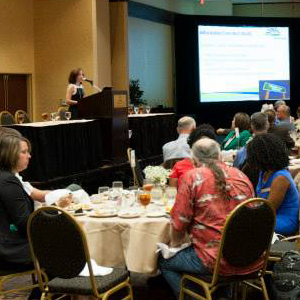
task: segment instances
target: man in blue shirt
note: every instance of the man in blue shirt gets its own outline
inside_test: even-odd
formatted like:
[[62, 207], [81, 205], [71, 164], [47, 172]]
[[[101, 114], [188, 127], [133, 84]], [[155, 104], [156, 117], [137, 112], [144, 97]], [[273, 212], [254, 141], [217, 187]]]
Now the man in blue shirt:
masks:
[[294, 130], [295, 128], [293, 122], [292, 124], [292, 119], [290, 114], [290, 110], [289, 106], [285, 105], [280, 105], [277, 109], [276, 113], [275, 126], [280, 126], [284, 125], [285, 126], [290, 130]]
[[[268, 118], [266, 114], [259, 112], [255, 113], [251, 116], [251, 127], [253, 134], [253, 136], [263, 133], [267, 133], [269, 126]], [[247, 156], [247, 148], [246, 150], [247, 145], [243, 147], [237, 152], [237, 154], [233, 163], [233, 166], [240, 169], [242, 168], [246, 160]]]

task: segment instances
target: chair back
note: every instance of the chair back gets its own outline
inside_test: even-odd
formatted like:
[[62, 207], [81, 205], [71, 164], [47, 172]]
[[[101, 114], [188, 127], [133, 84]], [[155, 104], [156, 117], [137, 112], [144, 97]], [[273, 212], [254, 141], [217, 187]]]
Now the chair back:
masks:
[[68, 107], [64, 106], [60, 106], [62, 107], [59, 107], [58, 112], [60, 120], [67, 120], [65, 112], [66, 113], [68, 111]]
[[25, 115], [24, 116], [24, 120], [23, 123], [31, 123], [31, 121], [28, 114], [23, 110], [17, 110], [15, 113], [15, 121], [18, 125], [19, 121], [18, 120], [18, 115], [21, 114]]
[[12, 114], [11, 116], [11, 113], [7, 111], [2, 111], [0, 114], [0, 125], [12, 125], [16, 123], [14, 118]]
[[63, 210], [55, 207], [41, 207], [41, 208], [32, 213], [28, 222], [27, 229], [32, 256], [37, 270], [42, 269], [53, 277], [57, 277], [66, 279], [76, 277], [81, 272], [89, 258], [89, 254], [85, 236], [74, 218]]
[[170, 159], [165, 161], [162, 165], [164, 168], [168, 170], [173, 169], [174, 165], [178, 162], [184, 159], [185, 158], [173, 158], [175, 159]]
[[236, 207], [228, 216], [223, 229], [217, 260], [215, 266], [213, 280], [216, 280], [218, 272], [220, 260], [223, 258], [232, 266], [240, 268], [247, 267], [261, 258], [265, 261], [261, 270], [265, 272], [275, 225], [276, 217], [275, 211], [272, 204], [264, 199], [257, 198], [245, 201]]

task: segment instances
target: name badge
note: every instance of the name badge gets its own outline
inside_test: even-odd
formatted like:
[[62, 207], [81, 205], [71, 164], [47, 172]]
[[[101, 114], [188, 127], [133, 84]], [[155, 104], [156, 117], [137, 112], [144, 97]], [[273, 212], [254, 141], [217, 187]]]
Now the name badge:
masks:
[[264, 193], [270, 192], [270, 187], [268, 188], [261, 189], [261, 191], [259, 192]]

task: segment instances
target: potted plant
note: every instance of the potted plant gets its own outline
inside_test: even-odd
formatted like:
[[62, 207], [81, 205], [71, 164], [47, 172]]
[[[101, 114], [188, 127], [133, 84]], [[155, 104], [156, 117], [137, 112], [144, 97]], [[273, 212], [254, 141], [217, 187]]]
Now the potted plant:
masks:
[[140, 80], [138, 79], [131, 79], [130, 82], [130, 90], [129, 88], [130, 96], [130, 103], [135, 106], [137, 106], [137, 107], [141, 105], [146, 104], [146, 101], [142, 99], [142, 97], [144, 93], [145, 92], [141, 90], [140, 85]]

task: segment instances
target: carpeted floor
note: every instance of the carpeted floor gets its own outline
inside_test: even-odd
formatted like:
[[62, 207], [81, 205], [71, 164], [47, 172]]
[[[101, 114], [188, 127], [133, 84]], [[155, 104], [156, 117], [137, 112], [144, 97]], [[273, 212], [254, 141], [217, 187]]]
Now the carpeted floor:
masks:
[[[148, 276], [139, 274], [131, 274], [131, 284], [133, 288], [134, 295], [134, 299], [141, 300], [172, 300], [174, 299], [171, 293], [169, 288], [167, 286], [163, 286], [149, 287], [147, 283]], [[21, 292], [4, 296], [0, 296], [1, 300], [15, 299], [16, 300], [26, 300], [30, 292], [23, 291]], [[254, 291], [249, 291], [247, 296], [247, 300], [262, 300], [261, 294]], [[30, 282], [30, 277], [26, 277], [21, 280], [14, 280], [10, 282], [7, 286], [7, 288], [14, 286], [21, 283]]]

